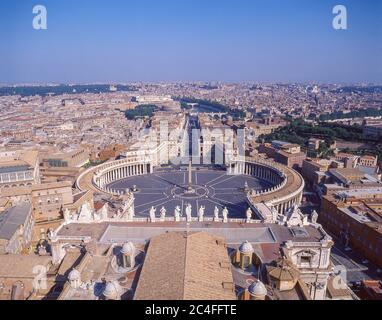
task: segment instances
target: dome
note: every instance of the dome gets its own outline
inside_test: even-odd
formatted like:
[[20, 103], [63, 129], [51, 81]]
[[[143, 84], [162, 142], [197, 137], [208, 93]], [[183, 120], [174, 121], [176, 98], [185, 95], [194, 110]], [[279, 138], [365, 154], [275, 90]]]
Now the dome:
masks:
[[108, 281], [103, 292], [103, 294], [107, 299], [114, 300], [118, 300], [120, 297], [122, 289], [117, 281]]
[[273, 279], [281, 281], [291, 281], [296, 282], [299, 277], [299, 272], [292, 264], [292, 263], [285, 259], [281, 259], [275, 262], [275, 266], [270, 266], [268, 269], [268, 275]]
[[240, 252], [245, 254], [249, 254], [254, 252], [253, 246], [247, 241], [246, 241], [240, 245], [239, 250]]
[[128, 242], [124, 244], [121, 250], [121, 253], [127, 255], [133, 254], [135, 251], [135, 247], [133, 243], [132, 242]]
[[71, 281], [80, 280], [81, 276], [80, 272], [78, 270], [74, 269], [71, 269], [73, 270], [69, 273], [68, 278]]
[[267, 290], [265, 286], [260, 280], [254, 282], [249, 286], [248, 291], [252, 296], [261, 297], [263, 297], [267, 295]]

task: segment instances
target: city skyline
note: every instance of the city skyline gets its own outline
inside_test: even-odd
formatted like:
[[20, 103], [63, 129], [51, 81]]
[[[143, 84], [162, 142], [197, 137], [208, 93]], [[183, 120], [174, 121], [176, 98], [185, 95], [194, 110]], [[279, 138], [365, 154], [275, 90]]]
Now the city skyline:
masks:
[[39, 3], [30, 0], [22, 2], [3, 2], [0, 34], [7, 47], [0, 62], [1, 75], [0, 83], [7, 84], [32, 83], [101, 83], [221, 81], [225, 82], [302, 83], [382, 83], [382, 67], [381, 48], [382, 24], [378, 16], [382, 5], [373, 1], [342, 1], [348, 12], [348, 30], [334, 30], [332, 26], [333, 14], [332, 9], [339, 2], [330, 0], [310, 2], [292, 1], [285, 3], [278, 1], [239, 1], [234, 4], [226, 1], [204, 3], [200, 1], [187, 2], [163, 1], [159, 4], [152, 1], [113, 1], [106, 3], [99, 1], [95, 4], [85, 1], [79, 4], [69, 1], [62, 3], [44, 1], [48, 14], [48, 30], [36, 30], [32, 29], [33, 7]]
[[0, 67], [0, 300], [57, 301], [128, 301], [128, 308], [150, 318], [157, 316], [181, 319], [191, 316], [242, 319], [245, 304], [251, 313], [263, 301], [343, 301], [382, 300], [382, 41], [382, 1], [362, 0], [210, 0], [99, 0], [67, 1], [5, 0], [0, 2], [0, 37], [2, 44]]

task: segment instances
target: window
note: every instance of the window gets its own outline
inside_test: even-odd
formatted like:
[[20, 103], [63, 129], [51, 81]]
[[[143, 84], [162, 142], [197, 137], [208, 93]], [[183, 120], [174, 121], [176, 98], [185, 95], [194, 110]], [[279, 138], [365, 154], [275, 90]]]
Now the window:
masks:
[[250, 257], [246, 255], [244, 255], [243, 258], [243, 268], [248, 268], [250, 264]]
[[309, 264], [310, 266], [311, 261], [311, 257], [309, 256], [301, 256], [300, 261], [301, 264]]

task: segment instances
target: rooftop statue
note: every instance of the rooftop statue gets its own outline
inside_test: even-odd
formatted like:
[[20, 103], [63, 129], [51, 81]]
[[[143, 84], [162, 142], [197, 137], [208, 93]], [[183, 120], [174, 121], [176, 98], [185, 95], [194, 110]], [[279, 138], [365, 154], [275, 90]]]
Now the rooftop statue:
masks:
[[215, 206], [214, 213], [214, 221], [219, 221], [219, 210], [217, 206]]
[[271, 211], [272, 215], [272, 222], [274, 222], [272, 223], [277, 222], [278, 216], [279, 214], [277, 210], [273, 207]]
[[200, 206], [198, 213], [199, 221], [201, 221], [202, 223], [204, 216], [205, 212], [205, 208], [204, 206]]
[[101, 207], [100, 217], [101, 215], [101, 220], [103, 220], [104, 221], [108, 219], [108, 205], [106, 202], [102, 208]]
[[252, 218], [253, 213], [250, 207], [249, 206], [246, 212], [247, 221], [250, 221]]
[[64, 215], [64, 219], [66, 223], [70, 222], [72, 219], [72, 215], [69, 209], [67, 208], [66, 208], [63, 215]]
[[186, 213], [187, 221], [191, 221], [192, 219], [192, 205], [190, 204], [188, 204], [185, 211], [186, 211]]
[[313, 210], [312, 214], [311, 212], [311, 222], [314, 224], [316, 224], [318, 220], [318, 214], [316, 210]]
[[229, 212], [227, 208], [228, 207], [224, 207], [223, 212], [222, 210], [223, 217], [223, 221], [226, 222], [228, 221], [228, 216]]
[[167, 212], [164, 206], [163, 205], [160, 211], [160, 216], [162, 220], [164, 220], [166, 216], [166, 212]]
[[128, 210], [128, 218], [129, 220], [133, 220], [135, 216], [135, 215], [134, 211], [133, 206], [130, 206]]
[[156, 208], [152, 206], [150, 210], [150, 218], [151, 222], [154, 222], [155, 220]]
[[181, 212], [181, 208], [178, 206], [176, 206], [174, 213], [175, 221], [180, 221]]

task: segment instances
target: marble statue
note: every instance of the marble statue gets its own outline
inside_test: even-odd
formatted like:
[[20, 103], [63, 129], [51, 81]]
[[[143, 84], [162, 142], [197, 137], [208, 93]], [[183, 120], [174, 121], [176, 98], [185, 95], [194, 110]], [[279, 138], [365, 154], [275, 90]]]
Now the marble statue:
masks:
[[155, 220], [156, 208], [155, 208], [152, 206], [150, 210], [150, 218], [151, 222], [155, 222]]
[[185, 211], [186, 211], [186, 217], [188, 222], [190, 222], [192, 219], [192, 205], [190, 204], [188, 204]]
[[214, 221], [217, 222], [219, 221], [219, 210], [217, 206], [215, 206], [214, 213]]
[[228, 222], [228, 212], [229, 214], [227, 207], [224, 207], [223, 212], [222, 210], [223, 218], [223, 222], [226, 222], [224, 223]]
[[178, 206], [176, 206], [174, 213], [175, 220], [176, 222], [180, 221], [181, 212], [181, 208]]
[[202, 205], [199, 209], [198, 213], [199, 221], [202, 222], [203, 222], [205, 211], [205, 207], [203, 206]]
[[160, 216], [161, 220], [165, 220], [166, 215], [167, 211], [163, 205], [162, 208], [160, 210]]
[[106, 221], [108, 218], [108, 205], [106, 202], [102, 208], [101, 207], [100, 217], [101, 215], [101, 220]]
[[312, 214], [311, 212], [311, 222], [314, 224], [316, 224], [318, 219], [318, 214], [316, 210], [313, 210]]
[[38, 254], [39, 256], [43, 256], [47, 255], [47, 251], [45, 246], [42, 244], [41, 243], [38, 247]]
[[70, 222], [72, 218], [72, 216], [70, 211], [67, 207], [64, 212], [64, 219], [66, 223]]
[[51, 228], [48, 232], [48, 238], [53, 241], [57, 239], [57, 235], [55, 231], [52, 229]]
[[129, 201], [125, 201], [123, 207], [123, 213], [127, 213], [130, 206], [130, 202]]
[[133, 220], [135, 216], [134, 210], [132, 206], [130, 206], [128, 210], [128, 218], [129, 220]]
[[273, 207], [271, 210], [272, 218], [272, 223], [273, 223], [277, 222], [278, 218], [278, 214], [279, 215], [277, 210]]
[[120, 219], [123, 217], [123, 212], [122, 208], [119, 208], [117, 211], [117, 218]]
[[250, 207], [249, 206], [246, 212], [247, 222], [250, 222], [251, 221], [253, 212], [252, 211]]

